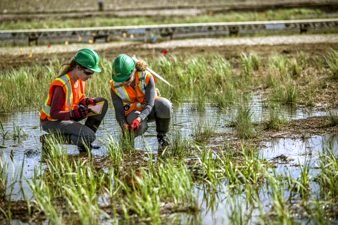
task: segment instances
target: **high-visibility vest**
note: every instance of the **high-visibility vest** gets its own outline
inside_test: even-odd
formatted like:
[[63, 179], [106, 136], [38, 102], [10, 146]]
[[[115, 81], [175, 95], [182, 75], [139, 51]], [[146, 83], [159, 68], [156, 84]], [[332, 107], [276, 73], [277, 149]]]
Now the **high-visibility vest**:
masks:
[[47, 98], [40, 112], [40, 118], [41, 120], [45, 120], [56, 121], [56, 119], [54, 119], [50, 116], [51, 104], [52, 99], [54, 90], [56, 86], [58, 86], [62, 87], [65, 94], [65, 101], [62, 108], [62, 111], [69, 111], [77, 108], [80, 101], [85, 98], [84, 92], [85, 90], [85, 82], [81, 80], [73, 81], [70, 74], [65, 74], [55, 79], [50, 86]]
[[115, 82], [112, 80], [110, 81], [111, 87], [111, 88], [121, 99], [123, 103], [124, 109], [125, 114], [126, 116], [133, 111], [138, 110], [136, 111], [141, 111], [144, 109], [145, 103], [145, 91], [146, 87], [149, 83], [150, 79], [153, 76], [149, 73], [144, 71], [142, 72], [137, 72], [139, 71], [135, 72], [135, 88], [125, 84], [124, 82]]

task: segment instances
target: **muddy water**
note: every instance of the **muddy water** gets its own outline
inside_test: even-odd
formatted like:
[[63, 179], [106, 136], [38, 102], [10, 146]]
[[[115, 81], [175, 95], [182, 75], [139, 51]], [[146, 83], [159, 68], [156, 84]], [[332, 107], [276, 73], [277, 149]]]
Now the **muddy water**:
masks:
[[[39, 136], [44, 132], [40, 130], [39, 123], [38, 112], [22, 112], [24, 113], [4, 114], [0, 115], [0, 120], [4, 128], [9, 134], [7, 140], [0, 139], [0, 158], [3, 163], [8, 164], [8, 174], [9, 184], [7, 188], [7, 193], [10, 193], [11, 199], [14, 201], [32, 197], [27, 181], [34, 175], [34, 168], [40, 166], [41, 150], [41, 145], [39, 141]], [[278, 139], [263, 144], [260, 151], [261, 157], [277, 163], [277, 171], [281, 173], [289, 172], [294, 177], [298, 177], [300, 173], [299, 165], [310, 164], [310, 174], [314, 176], [317, 172], [318, 156], [326, 149], [327, 145], [332, 145], [336, 155], [338, 155], [338, 136], [330, 135], [312, 136], [301, 139]], [[172, 133], [179, 132], [183, 138], [191, 138], [194, 133], [194, 128], [201, 122], [210, 126], [217, 132], [232, 130], [225, 125], [234, 117], [235, 112], [221, 112], [217, 109], [207, 104], [205, 112], [201, 113], [194, 110], [193, 104], [189, 103], [174, 107], [173, 120], [172, 118], [171, 129]], [[210, 205], [210, 201], [204, 197], [209, 193], [202, 187], [196, 186], [195, 192], [197, 193], [199, 204], [202, 209], [200, 216], [198, 220], [203, 224], [228, 224], [228, 217], [231, 213], [231, 204], [227, 201], [228, 193], [225, 187], [215, 200], [215, 204]], [[113, 110], [109, 109], [105, 119], [97, 134], [96, 144], [103, 146], [101, 148], [92, 152], [94, 156], [102, 156], [107, 154], [106, 145], [105, 141], [107, 136], [112, 135], [115, 139], [119, 138], [120, 130], [114, 118]], [[150, 123], [149, 129], [144, 136], [136, 139], [136, 148], [143, 149], [156, 152], [157, 146], [155, 127], [155, 123]], [[306, 118], [310, 116], [318, 116], [328, 114], [324, 111], [316, 111], [312, 112], [301, 108], [291, 110], [287, 108], [281, 110], [281, 114], [288, 120]], [[268, 113], [267, 109], [263, 106], [262, 101], [260, 96], [253, 96], [251, 104], [252, 118], [254, 122], [262, 122]], [[15, 130], [25, 134], [26, 138], [13, 140], [13, 134]], [[69, 146], [68, 150], [68, 154], [79, 154], [75, 146]], [[316, 196], [318, 189], [315, 184], [311, 184], [313, 188], [312, 190]], [[243, 213], [245, 213], [245, 206], [241, 204], [240, 198], [236, 207], [243, 206]], [[177, 215], [181, 221], [187, 220], [187, 216]], [[257, 210], [253, 212], [252, 220], [255, 221], [255, 214], [258, 214]], [[270, 205], [267, 200], [266, 205]]]

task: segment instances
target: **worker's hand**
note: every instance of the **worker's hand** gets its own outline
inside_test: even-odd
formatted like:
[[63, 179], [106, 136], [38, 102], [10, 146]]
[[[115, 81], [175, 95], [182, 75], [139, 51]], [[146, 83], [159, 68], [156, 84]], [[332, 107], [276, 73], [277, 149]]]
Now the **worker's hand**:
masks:
[[87, 117], [88, 113], [88, 111], [89, 111], [87, 106], [83, 105], [79, 105], [79, 107], [78, 108], [71, 111], [70, 112], [70, 118], [73, 120], [78, 121], [83, 119]]
[[83, 98], [85, 99], [81, 100], [79, 104], [82, 105], [88, 106], [89, 105], [96, 105], [96, 100], [93, 98]]
[[137, 130], [140, 126], [141, 123], [141, 119], [142, 118], [138, 117], [132, 121], [131, 126], [131, 127], [133, 130]]
[[136, 67], [137, 71], [145, 71], [146, 70], [148, 66], [146, 62], [142, 60], [138, 60], [136, 63]]

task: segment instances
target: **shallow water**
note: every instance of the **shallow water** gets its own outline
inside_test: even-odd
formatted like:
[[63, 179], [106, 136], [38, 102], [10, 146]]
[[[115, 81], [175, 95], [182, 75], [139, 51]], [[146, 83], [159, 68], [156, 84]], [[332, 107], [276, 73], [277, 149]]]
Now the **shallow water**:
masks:
[[[31, 179], [34, 174], [34, 169], [40, 167], [41, 151], [41, 145], [38, 138], [44, 132], [40, 130], [38, 112], [19, 112], [21, 113], [5, 114], [0, 115], [0, 120], [5, 131], [9, 131], [8, 140], [3, 140], [1, 136], [0, 143], [4, 148], [0, 148], [0, 158], [3, 164], [8, 164], [8, 177], [10, 185], [7, 188], [7, 193], [11, 193], [10, 198], [14, 201], [32, 197], [27, 181]], [[310, 175], [315, 176], [318, 172], [318, 158], [327, 148], [330, 144], [336, 155], [338, 155], [338, 135], [324, 135], [322, 136], [313, 136], [301, 139], [292, 139], [288, 138], [278, 139], [263, 144], [260, 150], [260, 156], [268, 160], [277, 162], [277, 172], [282, 173], [289, 173], [295, 178], [299, 177], [300, 173], [300, 166], [306, 164], [310, 166]], [[231, 131], [226, 125], [232, 118], [235, 112], [220, 112], [217, 108], [207, 105], [205, 112], [201, 113], [192, 109], [193, 105], [189, 103], [185, 103], [177, 107], [174, 107], [173, 117], [171, 123], [171, 133], [178, 132], [185, 138], [190, 139], [195, 132], [194, 129], [200, 123], [205, 123], [212, 127], [216, 132]], [[227, 224], [229, 221], [228, 217], [232, 209], [227, 201], [228, 193], [225, 187], [215, 200], [215, 204], [211, 207], [204, 197], [208, 193], [204, 188], [196, 187], [195, 191], [198, 197], [198, 201], [202, 210], [199, 219], [202, 224]], [[92, 151], [93, 156], [102, 156], [107, 154], [105, 139], [111, 134], [114, 139], [118, 140], [120, 133], [120, 129], [117, 124], [112, 109], [110, 109], [97, 133], [97, 138], [96, 143], [103, 146], [100, 149]], [[154, 123], [149, 123], [149, 128], [145, 135], [136, 139], [136, 148], [145, 149], [149, 151], [157, 151], [157, 143]], [[306, 118], [312, 116], [328, 115], [326, 111], [317, 111], [313, 112], [300, 108], [291, 110], [286, 108], [281, 110], [282, 115], [289, 120]], [[262, 122], [268, 113], [267, 108], [264, 107], [260, 96], [256, 96], [252, 98], [251, 109], [253, 122]], [[28, 136], [24, 139], [20, 140], [13, 140], [12, 135], [15, 129], [18, 130], [18, 128]], [[76, 146], [69, 146], [68, 150], [68, 154], [78, 154]], [[319, 188], [312, 181], [311, 186], [311, 190], [316, 197]], [[241, 207], [246, 214], [246, 207], [239, 198], [236, 207]], [[255, 223], [255, 216], [258, 212], [254, 209], [252, 218], [252, 222]], [[282, 155], [286, 157], [287, 161], [278, 161], [278, 158]], [[188, 217], [178, 214], [180, 221], [184, 221]], [[268, 209], [269, 203], [266, 199], [265, 204]]]

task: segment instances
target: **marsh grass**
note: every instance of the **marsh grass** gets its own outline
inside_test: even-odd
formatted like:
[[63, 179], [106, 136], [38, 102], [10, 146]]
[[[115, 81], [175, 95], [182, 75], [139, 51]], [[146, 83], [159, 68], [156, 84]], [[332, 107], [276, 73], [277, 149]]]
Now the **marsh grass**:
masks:
[[0, 200], [3, 201], [5, 200], [6, 194], [6, 189], [8, 182], [8, 163], [4, 162], [1, 159], [0, 161]]
[[108, 152], [113, 164], [113, 167], [119, 169], [122, 164], [124, 158], [123, 155], [123, 151], [119, 143], [111, 136], [107, 138], [108, 144]]
[[228, 200], [229, 201], [229, 205], [228, 203], [230, 209], [227, 216], [228, 216], [230, 223], [230, 224], [237, 225], [241, 225], [250, 224], [252, 213], [252, 207], [251, 210], [248, 212], [246, 211], [248, 207], [243, 205], [243, 200], [238, 200], [238, 199], [233, 197]]
[[115, 215], [122, 216], [127, 220], [131, 219], [134, 215], [143, 220], [149, 220], [155, 224], [161, 222], [161, 214], [163, 209], [175, 210], [176, 207], [187, 207], [187, 210], [196, 208], [195, 200], [192, 191], [192, 179], [189, 171], [184, 163], [167, 158], [163, 164], [160, 159], [157, 164], [150, 158], [146, 168], [131, 166], [127, 168], [128, 164], [124, 165], [126, 159], [123, 154], [132, 154], [132, 152], [124, 152], [119, 144], [110, 137], [107, 137], [109, 157], [112, 162], [112, 167], [106, 171], [96, 168], [91, 157], [87, 158], [78, 158], [67, 155], [57, 136], [50, 136], [45, 140], [49, 147], [44, 162], [47, 164], [45, 169], [36, 170], [35, 174], [30, 184], [34, 198], [37, 203], [39, 209], [49, 218], [52, 223], [62, 223], [69, 214], [81, 224], [99, 224], [102, 218], [111, 218], [111, 215], [104, 210], [99, 203], [99, 199], [107, 194], [110, 196], [110, 202], [119, 203], [111, 205]]
[[6, 131], [1, 121], [0, 122], [0, 133], [2, 140], [2, 145], [6, 144], [5, 143], [5, 140], [8, 139], [9, 133], [9, 132], [7, 129]]
[[[201, 166], [201, 178], [206, 181], [211, 185], [215, 187], [225, 180], [226, 180], [228, 184], [230, 189], [243, 191], [241, 185], [250, 186], [257, 188], [264, 180], [265, 175], [266, 171], [269, 166], [264, 160], [259, 158], [257, 152], [249, 147], [242, 146], [241, 151], [237, 153], [237, 155], [230, 154], [225, 151], [222, 151], [218, 153], [206, 147], [200, 147], [196, 146], [199, 153], [197, 157], [198, 161]], [[250, 197], [249, 199], [257, 197], [253, 190], [247, 190]]]
[[231, 185], [242, 184], [246, 184], [259, 185], [264, 179], [268, 165], [264, 160], [259, 158], [257, 151], [249, 147], [242, 146], [238, 159], [237, 164], [232, 163], [233, 158], [227, 157], [225, 161], [227, 166], [225, 172], [229, 181]]
[[136, 214], [139, 218], [144, 219], [149, 218], [152, 224], [157, 224], [161, 222], [160, 217], [161, 211], [166, 202], [174, 204], [174, 206], [189, 207], [195, 207], [195, 200], [191, 191], [192, 187], [192, 179], [188, 169], [184, 164], [175, 162], [171, 160], [168, 160], [164, 163], [152, 164], [146, 168], [139, 168], [131, 172], [132, 176], [126, 181], [119, 180], [116, 178], [124, 194], [122, 198], [118, 195], [112, 196], [114, 202], [116, 197], [121, 204], [125, 219], [129, 219], [132, 214]]
[[34, 200], [39, 208], [46, 216], [51, 223], [56, 224], [61, 224], [63, 223], [63, 219], [62, 215], [59, 211], [59, 210], [56, 206], [55, 201], [53, 201], [53, 189], [43, 180], [38, 178], [38, 173], [41, 173], [35, 170], [35, 172], [34, 176], [29, 184], [33, 194], [35, 200]]
[[18, 141], [20, 143], [22, 140], [23, 139], [27, 138], [28, 135], [22, 127], [21, 129], [21, 127], [14, 124], [13, 125], [13, 132], [12, 137], [14, 141]]
[[288, 225], [289, 224], [293, 224], [293, 220], [291, 216], [291, 212], [290, 211], [287, 203], [287, 199], [285, 199], [285, 194], [286, 186], [285, 182], [281, 180], [281, 177], [280, 177], [275, 174], [267, 177], [269, 185], [271, 189], [272, 207], [272, 212], [271, 212], [273, 217], [276, 217], [278, 224], [284, 224]]
[[[27, 108], [32, 109], [37, 109], [43, 100], [47, 95], [49, 80], [51, 81], [52, 75], [46, 72], [46, 67], [42, 67], [38, 65], [30, 66], [21, 67], [18, 69], [13, 69], [5, 72], [2, 76], [0, 85], [2, 98], [0, 98], [1, 102], [0, 107], [0, 111], [3, 112], [13, 111], [16, 109], [23, 111]], [[29, 87], [29, 91], [27, 91], [27, 87]]]
[[326, 56], [324, 56], [325, 61], [331, 75], [332, 79], [338, 79], [338, 52], [332, 49], [331, 49]]
[[255, 54], [251, 54], [241, 53], [240, 57], [241, 65], [241, 74], [249, 81], [251, 81], [254, 71], [258, 70], [260, 65], [260, 61], [259, 57]]
[[329, 114], [330, 124], [331, 126], [335, 126], [338, 125], [338, 113], [333, 111], [330, 111]]
[[[40, 169], [39, 173], [43, 175], [39, 176], [35, 176], [32, 180], [30, 184], [33, 194], [39, 206], [40, 210], [44, 212], [54, 223], [60, 223], [63, 219], [63, 213], [62, 208], [66, 207], [69, 213], [73, 213], [77, 215], [81, 224], [98, 224], [98, 215], [104, 214], [97, 204], [97, 193], [100, 192], [104, 182], [104, 176], [95, 170], [93, 165], [90, 160], [80, 161], [70, 159], [56, 138], [51, 138], [46, 141], [50, 144], [49, 153], [45, 160], [47, 167], [47, 171], [43, 171]], [[58, 200], [62, 199], [68, 203], [65, 205], [61, 204]]]
[[175, 132], [172, 136], [172, 143], [169, 147], [164, 153], [164, 156], [167, 157], [171, 158], [172, 157], [180, 159], [182, 159], [190, 155], [194, 148], [195, 144], [191, 140], [183, 138], [181, 133], [179, 132]]
[[320, 173], [316, 178], [315, 176], [315, 180], [320, 186], [320, 193], [323, 200], [327, 200], [336, 203], [338, 202], [338, 191], [337, 187], [338, 183], [338, 173], [337, 175], [338, 167], [338, 161], [337, 157], [333, 151], [333, 149], [328, 149], [325, 153], [323, 152], [320, 156]]
[[304, 199], [308, 198], [310, 194], [309, 192], [310, 190], [310, 184], [311, 180], [310, 173], [310, 166], [308, 164], [304, 164], [301, 168], [301, 173], [299, 178], [300, 186], [300, 190], [298, 191], [301, 197]]
[[237, 107], [237, 114], [233, 122], [232, 122], [235, 127], [237, 134], [240, 138], [247, 139], [254, 137], [256, 133], [254, 126], [251, 119], [252, 115], [249, 104], [248, 104], [246, 100], [242, 100], [242, 103], [238, 104]]
[[294, 81], [290, 81], [277, 87], [273, 89], [271, 99], [271, 101], [278, 102], [282, 103], [280, 104], [290, 105], [292, 106], [297, 104], [298, 102], [299, 96], [298, 92], [297, 85]]
[[[284, 104], [295, 105], [303, 99], [309, 104], [313, 103], [317, 94], [317, 84], [313, 84], [311, 88], [299, 89], [299, 83], [310, 82], [308, 78], [324, 72], [323, 66], [313, 67], [305, 75], [304, 70], [309, 64], [317, 62], [303, 53], [299, 53], [296, 57], [288, 58], [283, 55], [275, 55], [269, 58], [266, 64], [262, 63], [263, 58], [253, 53], [244, 53], [237, 59], [228, 60], [217, 54], [204, 54], [175, 56], [174, 54], [151, 59], [145, 59], [149, 64], [151, 68], [160, 74], [175, 87], [170, 87], [157, 79], [156, 84], [162, 96], [168, 98], [176, 105], [187, 101], [195, 103], [195, 110], [205, 112], [205, 104], [211, 104], [222, 110], [227, 110], [237, 102], [241, 101], [241, 95], [259, 87], [268, 88], [269, 100]], [[40, 110], [48, 91], [49, 85], [56, 76], [63, 62], [52, 58], [50, 63], [46, 66], [35, 65], [30, 67], [26, 66], [4, 71], [0, 85], [0, 112], [6, 112], [32, 110]], [[100, 96], [110, 100], [110, 87], [108, 82], [111, 78], [111, 64], [110, 59], [103, 58], [101, 63], [103, 72], [95, 75], [87, 82], [86, 95], [90, 97]], [[255, 71], [264, 76], [252, 76]], [[307, 99], [308, 93], [312, 93], [312, 97]], [[24, 91], [30, 86], [30, 92]], [[242, 65], [243, 69], [238, 69]]]
[[281, 109], [279, 105], [277, 104], [272, 104], [270, 105], [269, 106], [269, 116], [268, 120], [265, 125], [266, 127], [266, 129], [271, 129], [280, 130], [281, 127], [286, 123], [286, 119], [280, 114], [280, 109]]
[[13, 125], [13, 130], [11, 133], [9, 130], [5, 130], [1, 121], [0, 122], [0, 133], [2, 141], [2, 145], [4, 145], [6, 140], [9, 140], [11, 135], [12, 140], [17, 142], [20, 143], [28, 137], [28, 135], [24, 129], [19, 126], [17, 126], [14, 122]]
[[194, 126], [193, 133], [193, 135], [195, 142], [200, 143], [198, 144], [206, 143], [212, 135], [216, 133], [215, 129], [216, 125], [217, 124], [211, 124], [207, 121], [199, 121], [197, 125], [198, 126]]

